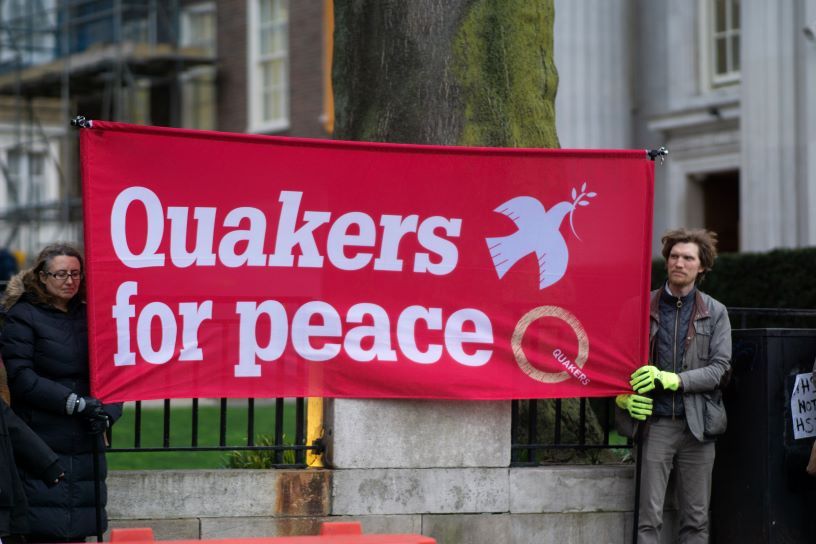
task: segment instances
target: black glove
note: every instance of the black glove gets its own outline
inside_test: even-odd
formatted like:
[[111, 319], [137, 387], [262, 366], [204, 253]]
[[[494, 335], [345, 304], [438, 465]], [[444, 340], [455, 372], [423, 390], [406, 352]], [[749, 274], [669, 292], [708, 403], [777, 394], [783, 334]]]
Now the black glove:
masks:
[[99, 414], [93, 417], [86, 420], [88, 424], [89, 433], [93, 435], [101, 434], [107, 431], [110, 424], [108, 415], [101, 411], [100, 408]]
[[107, 419], [107, 415], [103, 411], [103, 405], [99, 400], [92, 397], [83, 397], [85, 406], [83, 410], [79, 411], [81, 415], [88, 419]]
[[57, 460], [50, 464], [43, 473], [41, 477], [48, 487], [52, 487], [58, 484], [64, 477], [64, 471]]
[[103, 405], [99, 400], [92, 397], [83, 397], [84, 403], [84, 408], [79, 414], [85, 418], [88, 424], [89, 432], [94, 435], [104, 433], [110, 425], [109, 416], [103, 410]]

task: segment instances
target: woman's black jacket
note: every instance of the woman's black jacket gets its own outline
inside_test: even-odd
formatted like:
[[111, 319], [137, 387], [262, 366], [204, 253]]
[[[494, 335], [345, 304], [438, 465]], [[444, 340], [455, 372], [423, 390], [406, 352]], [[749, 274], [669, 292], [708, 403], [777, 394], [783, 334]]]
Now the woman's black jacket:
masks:
[[33, 475], [37, 475], [50, 485], [54, 484], [62, 471], [55, 453], [13, 413], [4, 400], [0, 399], [0, 536], [12, 534], [26, 534], [29, 530], [26, 513], [27, 503], [23, 488], [16, 466], [22, 466]]
[[[34, 475], [24, 470], [21, 474], [29, 506], [28, 519], [34, 533], [61, 538], [74, 538], [97, 534], [94, 483], [94, 449], [100, 452], [98, 474], [101, 481], [100, 506], [104, 509], [106, 502], [106, 489], [104, 482], [107, 471], [104, 455], [103, 435], [90, 435], [90, 423], [81, 415], [66, 415], [66, 399], [72, 393], [82, 396], [90, 395], [86, 308], [84, 302], [72, 301], [66, 313], [49, 305], [37, 303], [25, 293], [7, 312], [0, 337], [0, 352], [5, 362], [12, 399], [12, 407], [16, 414], [56, 452], [65, 471], [65, 481], [50, 489]], [[121, 404], [104, 405], [104, 410], [113, 422], [121, 416]], [[105, 530], [107, 521], [103, 511], [101, 531]]]

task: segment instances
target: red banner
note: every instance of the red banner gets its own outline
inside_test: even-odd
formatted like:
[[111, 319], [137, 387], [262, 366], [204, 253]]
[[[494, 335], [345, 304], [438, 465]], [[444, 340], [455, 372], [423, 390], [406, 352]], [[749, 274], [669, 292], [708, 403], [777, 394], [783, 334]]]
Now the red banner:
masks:
[[607, 396], [628, 390], [628, 374], [646, 360], [654, 165], [643, 151], [584, 151], [439, 147], [338, 142], [213, 133], [96, 122], [81, 134], [92, 392], [104, 401], [198, 397], [331, 397], [489, 399]]

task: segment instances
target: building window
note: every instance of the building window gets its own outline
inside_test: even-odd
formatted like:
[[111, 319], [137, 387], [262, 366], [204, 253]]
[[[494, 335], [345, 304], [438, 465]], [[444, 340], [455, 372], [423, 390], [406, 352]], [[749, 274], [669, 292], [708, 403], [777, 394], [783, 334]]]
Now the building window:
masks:
[[215, 72], [213, 67], [207, 66], [189, 70], [182, 74], [181, 78], [182, 86], [182, 116], [181, 123], [184, 128], [203, 130], [216, 130], [216, 103]]
[[210, 2], [185, 6], [182, 12], [181, 23], [181, 47], [195, 48], [205, 55], [216, 56], [216, 46], [215, 3]]
[[124, 117], [134, 124], [147, 125], [151, 125], [151, 111], [150, 107], [151, 93], [151, 83], [149, 78], [140, 78], [132, 85], [128, 85], [125, 89], [126, 91], [124, 104], [125, 112]]
[[0, 3], [0, 23], [2, 30], [0, 37], [0, 64], [15, 62], [25, 66], [49, 62], [55, 58], [56, 46], [56, 11], [55, 0], [5, 0]]
[[288, 0], [249, 0], [249, 37], [249, 59], [248, 112], [250, 132], [272, 132], [289, 128], [288, 63]]
[[716, 87], [738, 83], [740, 78], [740, 0], [705, 0], [706, 8], [704, 12], [705, 30], [703, 34], [706, 38], [703, 49], [706, 57], [703, 65], [707, 67], [706, 79], [710, 82], [710, 87]]
[[[216, 130], [216, 110], [215, 67], [208, 65], [196, 67], [185, 71], [181, 74], [181, 127], [203, 130]], [[200, 55], [215, 57], [217, 48], [216, 41], [216, 28], [215, 3], [209, 2], [186, 6], [182, 12], [181, 23], [181, 38], [180, 43], [183, 48], [193, 49]]]
[[46, 186], [45, 171], [45, 165], [46, 157], [44, 152], [28, 150], [17, 148], [7, 150], [7, 169], [9, 182], [13, 188], [12, 201], [19, 205], [24, 205], [40, 203], [46, 198], [45, 190]]

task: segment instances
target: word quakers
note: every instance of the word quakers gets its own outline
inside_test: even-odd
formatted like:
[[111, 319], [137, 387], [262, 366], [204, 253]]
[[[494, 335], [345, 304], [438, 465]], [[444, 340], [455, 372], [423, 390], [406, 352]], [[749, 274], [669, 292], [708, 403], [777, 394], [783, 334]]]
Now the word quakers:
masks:
[[[268, 255], [264, 252], [267, 235], [267, 216], [262, 210], [252, 207], [239, 207], [229, 210], [222, 220], [223, 234], [219, 241], [215, 241], [217, 207], [196, 207], [191, 210], [196, 226], [193, 250], [186, 249], [190, 208], [171, 206], [165, 210], [157, 194], [146, 187], [129, 187], [117, 195], [111, 211], [111, 239], [117, 258], [130, 269], [168, 266], [166, 255], [160, 249], [165, 242], [166, 220], [169, 224], [169, 244], [170, 264], [178, 268], [223, 266], [230, 268], [249, 266], [320, 268], [324, 267], [324, 254], [319, 250], [315, 236], [318, 229], [327, 228], [325, 255], [334, 267], [343, 270], [359, 270], [371, 265], [377, 271], [403, 271], [404, 263], [398, 256], [400, 244], [407, 236], [415, 236], [421, 251], [416, 251], [410, 270], [416, 273], [448, 274], [454, 270], [458, 261], [458, 248], [449, 238], [459, 238], [462, 219], [433, 216], [420, 220], [418, 215], [380, 215], [377, 228], [374, 218], [363, 212], [348, 212], [333, 220], [330, 211], [300, 210], [303, 192], [281, 191], [278, 198], [281, 205], [273, 252]], [[131, 210], [136, 211], [133, 215], [146, 217], [146, 234], [143, 247], [134, 250], [128, 239]], [[375, 258], [374, 250], [379, 239], [380, 250]]]

